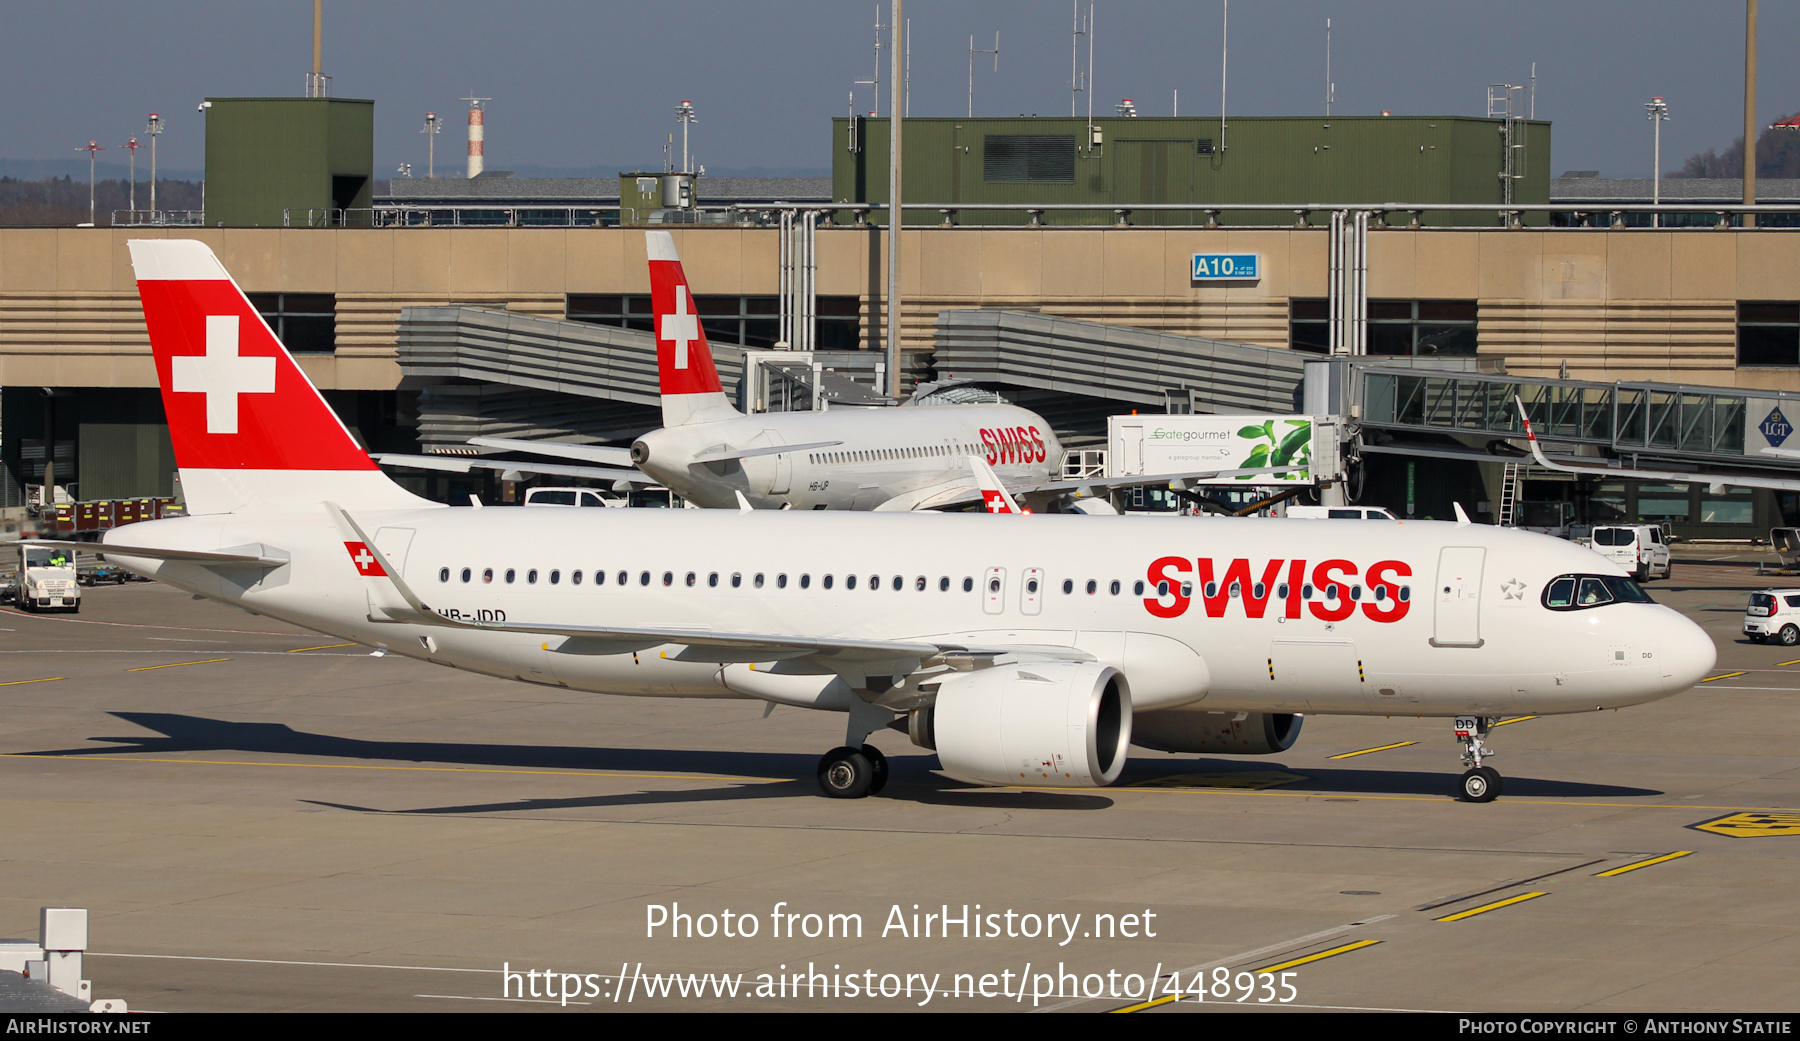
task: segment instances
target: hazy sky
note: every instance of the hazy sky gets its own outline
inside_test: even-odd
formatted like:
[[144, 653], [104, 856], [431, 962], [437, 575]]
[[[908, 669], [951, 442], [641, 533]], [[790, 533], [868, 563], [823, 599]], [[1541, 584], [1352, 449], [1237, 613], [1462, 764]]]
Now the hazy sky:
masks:
[[[873, 3], [770, 0], [755, 4], [653, 0], [625, 3], [518, 0], [508, 3], [325, 0], [325, 68], [336, 96], [376, 99], [377, 177], [408, 160], [424, 173], [423, 114], [433, 109], [447, 118], [438, 142], [439, 172], [460, 167], [465, 146], [463, 95], [488, 95], [487, 160], [489, 168], [659, 165], [677, 100], [692, 99], [701, 117], [692, 134], [696, 156], [711, 168], [829, 168], [828, 118], [845, 113], [851, 83], [873, 71]], [[1239, 2], [1230, 9], [1229, 112], [1248, 116], [1323, 112], [1325, 19], [1332, 18], [1336, 114], [1482, 114], [1487, 83], [1525, 83], [1537, 62], [1537, 116], [1554, 121], [1553, 171], [1596, 168], [1609, 176], [1649, 176], [1652, 134], [1642, 104], [1660, 93], [1672, 109], [1662, 145], [1665, 171], [1705, 147], [1724, 148], [1741, 132], [1744, 4], [1607, 0], [1495, 3], [1400, 0]], [[199, 168], [204, 130], [195, 105], [204, 96], [299, 95], [310, 60], [311, 2], [0, 2], [0, 95], [7, 99], [0, 159], [67, 159], [90, 138], [112, 147], [141, 132], [147, 111], [164, 113], [163, 168]], [[969, 35], [986, 48], [1001, 31], [999, 72], [977, 55], [975, 101], [977, 115], [1068, 114], [1071, 5], [1065, 0], [911, 0], [913, 116], [965, 113]], [[1095, 111], [1130, 96], [1144, 115], [1168, 115], [1175, 90], [1184, 114], [1214, 115], [1220, 106], [1220, 0], [1097, 0]], [[1800, 4], [1761, 4], [1759, 122], [1800, 110], [1800, 64], [1787, 60], [1800, 27]], [[124, 161], [115, 146], [101, 160]]]

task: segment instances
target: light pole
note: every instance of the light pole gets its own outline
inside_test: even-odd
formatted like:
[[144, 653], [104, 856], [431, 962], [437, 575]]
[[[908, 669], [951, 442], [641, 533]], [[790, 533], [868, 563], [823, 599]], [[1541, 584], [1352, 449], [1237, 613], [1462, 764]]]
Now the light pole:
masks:
[[150, 190], [150, 207], [152, 223], [156, 220], [156, 169], [157, 139], [163, 131], [164, 127], [160, 115], [150, 112], [145, 133], [150, 137], [151, 159]]
[[441, 132], [442, 121], [436, 113], [427, 113], [424, 126], [421, 131], [428, 136], [428, 179], [434, 178], [434, 152], [435, 136]]
[[[1663, 98], [1656, 97], [1646, 104], [1647, 118], [1653, 122], [1653, 205], [1660, 205], [1660, 124], [1669, 118], [1668, 107]], [[1660, 227], [1660, 213], [1653, 213], [1653, 227]]]
[[683, 99], [676, 108], [676, 115], [683, 128], [683, 161], [680, 173], [690, 173], [689, 152], [689, 126], [697, 121], [697, 115], [691, 101]]
[[129, 205], [133, 215], [131, 219], [135, 223], [136, 219], [135, 194], [135, 151], [141, 145], [135, 137], [130, 137], [123, 147], [129, 149], [130, 159]]
[[95, 154], [101, 150], [105, 150], [103, 146], [99, 146], [91, 140], [87, 146], [78, 146], [75, 150], [88, 152], [90, 159], [90, 217], [88, 225], [92, 227], [95, 223]]

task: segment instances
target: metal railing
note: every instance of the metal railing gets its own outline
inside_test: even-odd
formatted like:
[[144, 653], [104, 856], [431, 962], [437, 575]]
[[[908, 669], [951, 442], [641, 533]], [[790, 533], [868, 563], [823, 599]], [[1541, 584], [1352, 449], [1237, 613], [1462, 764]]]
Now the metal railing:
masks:
[[[1610, 446], [1618, 454], [1673, 454], [1746, 460], [1746, 427], [1751, 399], [1781, 402], [1785, 408], [1800, 409], [1800, 398], [1774, 391], [1728, 389], [1655, 383], [1593, 383], [1469, 373], [1442, 374], [1370, 368], [1362, 369], [1361, 421], [1366, 425], [1521, 438], [1524, 434], [1515, 398], [1523, 401], [1538, 436], [1560, 441]], [[1753, 461], [1769, 465], [1779, 461], [1760, 457]]]
[[[1367, 214], [1372, 231], [1492, 230], [1496, 229], [1699, 232], [1713, 230], [1789, 230], [1800, 228], [1800, 204], [1619, 204], [1567, 202], [1543, 204], [1411, 203], [1343, 204], [1313, 203], [974, 204], [906, 203], [908, 229], [1111, 227], [1230, 228], [1328, 230], [1331, 214]], [[655, 210], [645, 214], [615, 205], [499, 205], [465, 204], [384, 206], [350, 209], [292, 208], [284, 210], [283, 227], [380, 228], [427, 227], [613, 227], [622, 225], [685, 224], [774, 227], [781, 212], [819, 213], [821, 227], [868, 227], [872, 217], [891, 209], [884, 203], [772, 202]], [[914, 222], [912, 214], [937, 213], [936, 222]], [[1756, 217], [1756, 229], [1741, 227], [1746, 214]]]
[[111, 215], [111, 227], [185, 226], [205, 226], [204, 212], [199, 210], [114, 210]]

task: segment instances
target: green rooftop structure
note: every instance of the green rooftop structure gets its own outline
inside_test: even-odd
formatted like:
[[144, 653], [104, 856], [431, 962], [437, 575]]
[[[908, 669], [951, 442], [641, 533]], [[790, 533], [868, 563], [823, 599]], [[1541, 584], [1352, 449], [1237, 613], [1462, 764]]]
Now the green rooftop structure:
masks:
[[312, 224], [324, 223], [325, 210], [368, 209], [373, 201], [373, 101], [332, 98], [214, 98], [206, 101], [206, 182], [205, 221], [210, 226], [241, 227], [282, 227], [285, 212], [292, 212], [295, 226], [307, 226], [303, 210], [316, 211]]
[[[986, 224], [1027, 223], [1027, 213], [979, 210], [981, 204], [1094, 206], [1094, 211], [1042, 215], [1046, 224], [1111, 224], [1114, 209], [1146, 204], [1329, 206], [1424, 203], [1504, 204], [1509, 179], [1513, 204], [1549, 203], [1551, 126], [1548, 121], [1450, 116], [1230, 117], [1222, 134], [1218, 118], [1117, 116], [1088, 120], [1079, 117], [905, 118], [905, 203], [960, 207], [959, 222]], [[833, 201], [886, 203], [889, 133], [887, 118], [839, 117], [833, 120]], [[1209, 219], [1204, 210], [1131, 213], [1131, 224], [1197, 224]], [[1291, 209], [1220, 215], [1220, 224], [1293, 223], [1297, 218]], [[936, 224], [944, 218], [932, 212], [908, 214], [908, 224]], [[1513, 176], [1505, 177], [1509, 150]]]

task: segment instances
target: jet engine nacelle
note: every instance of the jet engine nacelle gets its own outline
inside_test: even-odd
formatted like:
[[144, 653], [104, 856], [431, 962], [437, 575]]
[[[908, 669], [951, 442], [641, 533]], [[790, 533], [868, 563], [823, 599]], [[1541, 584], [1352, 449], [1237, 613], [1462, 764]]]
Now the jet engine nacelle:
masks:
[[1210, 712], [1192, 709], [1173, 709], [1139, 714], [1135, 719], [1131, 741], [1141, 747], [1167, 752], [1229, 754], [1271, 754], [1285, 751], [1294, 744], [1302, 728], [1303, 717], [1296, 714]]
[[1117, 669], [1095, 662], [1050, 662], [1039, 664], [1000, 666], [953, 677], [942, 682], [933, 708], [914, 711], [908, 727], [915, 744], [937, 749], [943, 772], [956, 779], [978, 784], [1086, 787], [1110, 784], [1118, 778], [1125, 764], [1132, 733], [1132, 712], [1129, 685]]

